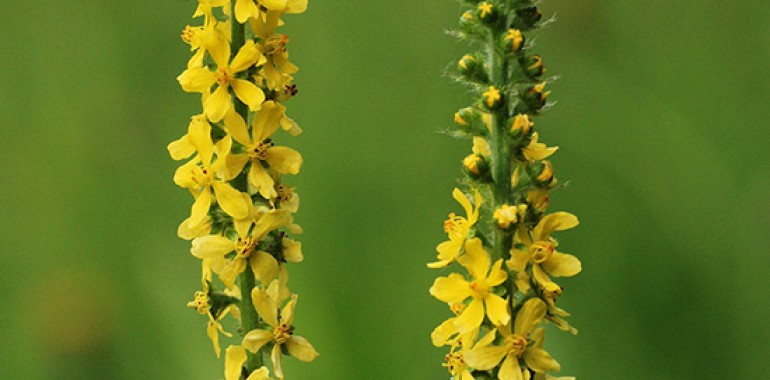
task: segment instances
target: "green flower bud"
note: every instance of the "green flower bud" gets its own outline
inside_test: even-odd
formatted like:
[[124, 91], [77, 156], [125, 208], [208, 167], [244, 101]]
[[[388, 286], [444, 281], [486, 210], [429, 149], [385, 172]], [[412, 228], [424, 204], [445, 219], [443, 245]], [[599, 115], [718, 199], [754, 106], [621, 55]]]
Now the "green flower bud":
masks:
[[527, 30], [532, 28], [542, 19], [542, 15], [536, 6], [532, 6], [530, 7], [520, 8], [515, 11], [517, 17], [514, 21], [514, 25], [518, 26], [520, 29]]
[[521, 97], [530, 112], [535, 113], [539, 112], [545, 104], [547, 97], [550, 93], [550, 91], [543, 91], [547, 82], [543, 82], [529, 88], [525, 93], [521, 94]]
[[533, 55], [526, 60], [526, 68], [525, 70], [527, 75], [531, 78], [536, 78], [542, 76], [543, 73], [545, 73], [546, 69], [543, 64], [541, 56], [537, 55]]
[[467, 76], [471, 76], [478, 67], [478, 62], [475, 56], [469, 54], [464, 56], [459, 60], [458, 65], [459, 70], [462, 74]]
[[479, 116], [476, 110], [470, 107], [467, 107], [462, 109], [455, 113], [454, 119], [456, 124], [462, 127], [468, 127], [472, 122], [476, 120]]

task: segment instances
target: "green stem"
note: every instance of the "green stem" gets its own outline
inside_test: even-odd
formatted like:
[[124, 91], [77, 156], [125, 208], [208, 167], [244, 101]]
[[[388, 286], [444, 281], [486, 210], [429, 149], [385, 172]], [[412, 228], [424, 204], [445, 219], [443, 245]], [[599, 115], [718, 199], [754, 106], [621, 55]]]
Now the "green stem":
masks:
[[[506, 124], [506, 116], [508, 112], [508, 101], [504, 82], [506, 66], [503, 57], [496, 49], [498, 34], [493, 31], [487, 44], [487, 59], [491, 84], [504, 94], [503, 105], [491, 114], [492, 138], [491, 146], [492, 154], [492, 177], [494, 182], [493, 201], [493, 211], [510, 201], [511, 185], [511, 158], [508, 141], [508, 132]], [[512, 233], [495, 228], [494, 239], [494, 257], [506, 259], [510, 256], [510, 251], [512, 243]]]
[[[260, 318], [251, 300], [251, 290], [256, 287], [255, 275], [248, 264], [244, 271], [238, 277], [238, 282], [241, 292], [241, 300], [239, 303], [239, 307], [241, 319], [241, 331], [244, 334], [260, 326]], [[244, 25], [237, 22], [234, 17], [231, 20], [231, 59], [234, 57], [245, 43], [245, 29]], [[257, 352], [256, 354], [248, 353], [245, 365], [249, 373], [263, 366], [263, 359], [262, 352]], [[233, 96], [234, 107], [236, 111], [243, 119], [248, 121], [248, 108], [237, 97]], [[239, 191], [247, 191], [245, 181], [240, 187]], [[231, 15], [235, 15], [235, 2], [232, 4]]]

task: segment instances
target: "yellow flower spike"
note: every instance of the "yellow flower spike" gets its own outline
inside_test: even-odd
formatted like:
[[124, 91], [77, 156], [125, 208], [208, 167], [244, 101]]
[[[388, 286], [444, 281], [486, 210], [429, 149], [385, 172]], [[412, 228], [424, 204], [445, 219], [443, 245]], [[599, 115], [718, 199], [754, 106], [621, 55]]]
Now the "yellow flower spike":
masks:
[[522, 153], [528, 162], [533, 162], [545, 159], [545, 158], [549, 157], [558, 150], [558, 147], [547, 147], [545, 144], [537, 142], [539, 137], [536, 131], [532, 136], [530, 143], [522, 149]]
[[481, 205], [482, 199], [481, 195], [478, 191], [474, 191], [474, 201], [475, 207], [470, 202], [463, 192], [455, 188], [452, 194], [454, 199], [461, 204], [468, 218], [455, 215], [454, 213], [450, 214], [448, 219], [444, 222], [444, 231], [448, 234], [449, 240], [441, 243], [437, 246], [438, 258], [439, 261], [427, 264], [429, 268], [440, 268], [445, 267], [452, 263], [460, 254], [465, 241], [471, 229], [478, 219], [479, 215], [479, 209]]

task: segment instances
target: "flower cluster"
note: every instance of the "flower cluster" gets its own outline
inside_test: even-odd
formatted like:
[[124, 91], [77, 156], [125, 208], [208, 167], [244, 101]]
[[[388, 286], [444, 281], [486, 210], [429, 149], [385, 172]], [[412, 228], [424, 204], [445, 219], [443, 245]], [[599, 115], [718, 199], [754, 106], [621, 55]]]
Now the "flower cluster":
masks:
[[432, 295], [449, 306], [453, 316], [439, 325], [431, 335], [434, 346], [449, 346], [444, 365], [455, 379], [545, 380], [552, 379], [575, 379], [571, 377], [552, 377], [550, 373], [560, 371], [560, 365], [544, 348], [544, 324], [550, 322], [563, 331], [578, 333], [565, 319], [569, 314], [555, 304], [564, 290], [553, 278], [574, 276], [581, 271], [581, 263], [575, 256], [557, 251], [558, 243], [552, 234], [578, 226], [578, 219], [568, 212], [549, 212], [549, 192], [557, 187], [553, 165], [547, 159], [558, 150], [541, 142], [532, 120], [548, 107], [545, 73], [542, 57], [532, 52], [531, 32], [542, 26], [541, 15], [533, 0], [463, 0], [464, 12], [460, 19], [460, 29], [454, 33], [458, 38], [476, 43], [481, 49], [460, 58], [455, 79], [471, 89], [477, 98], [473, 104], [456, 112], [450, 134], [473, 140], [472, 153], [463, 159], [464, 191], [455, 188], [452, 196], [464, 208], [465, 216], [450, 214], [443, 227], [449, 238], [437, 246], [437, 261], [427, 264], [431, 268], [459, 267], [463, 271], [438, 277], [430, 289]]
[[269, 358], [274, 376], [283, 380], [282, 356], [286, 354], [308, 363], [319, 355], [307, 340], [295, 334], [293, 323], [297, 296], [288, 289], [287, 262], [297, 263], [303, 260], [301, 244], [290, 237], [303, 231], [293, 220], [300, 200], [294, 189], [283, 182], [282, 175], [299, 173], [303, 156], [291, 148], [278, 145], [274, 140], [280, 128], [293, 137], [302, 131], [286, 113], [284, 103], [298, 93], [292, 76], [299, 69], [289, 61], [287, 50], [288, 36], [276, 32], [283, 15], [304, 13], [308, 0], [199, 0], [193, 18], [201, 21], [202, 25], [185, 27], [181, 36], [193, 54], [184, 70], [177, 78], [184, 91], [201, 95], [202, 113], [192, 116], [186, 135], [169, 144], [168, 149], [173, 160], [188, 160], [175, 171], [174, 182], [191, 193], [194, 199], [189, 216], [179, 225], [178, 236], [192, 242], [191, 254], [202, 262], [201, 289], [188, 305], [207, 318], [207, 333], [213, 344], [215, 355], [220, 356], [220, 334], [232, 338], [220, 322], [228, 315], [240, 323], [241, 343], [228, 346], [225, 356], [225, 380], [270, 379], [270, 369], [262, 363]]

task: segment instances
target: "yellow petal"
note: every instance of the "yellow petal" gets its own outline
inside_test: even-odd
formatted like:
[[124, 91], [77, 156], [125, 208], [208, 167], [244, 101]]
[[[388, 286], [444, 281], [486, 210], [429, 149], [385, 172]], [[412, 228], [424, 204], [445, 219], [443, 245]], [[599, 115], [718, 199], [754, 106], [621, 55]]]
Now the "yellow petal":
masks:
[[220, 273], [220, 279], [225, 286], [229, 289], [233, 288], [235, 284], [235, 280], [239, 274], [243, 273], [246, 267], [247, 263], [246, 259], [236, 257], [229, 262]]
[[490, 321], [495, 325], [506, 325], [510, 319], [510, 316], [508, 312], [508, 302], [500, 296], [491, 293], [486, 296], [484, 301], [487, 315]]
[[289, 325], [293, 325], [294, 313], [298, 296], [294, 294], [291, 299], [282, 310], [280, 318], [281, 322]]
[[247, 358], [246, 351], [242, 346], [231, 345], [226, 349], [225, 364], [225, 380], [239, 380], [241, 377], [241, 373], [244, 362], [245, 363]]
[[268, 284], [274, 279], [278, 272], [278, 262], [273, 256], [266, 252], [262, 251], [257, 251], [252, 254], [249, 259], [249, 263], [256, 278], [264, 284]]
[[195, 147], [191, 144], [187, 135], [184, 135], [179, 139], [172, 142], [168, 144], [167, 149], [169, 153], [173, 160], [181, 160], [190, 157], [195, 151]]
[[207, 68], [199, 67], [192, 68], [188, 68], [177, 77], [177, 79], [185, 92], [197, 92], [201, 93], [208, 90], [216, 81], [216, 75]]
[[237, 73], [245, 70], [256, 63], [261, 56], [261, 54], [252, 40], [247, 40], [233, 59], [229, 67], [232, 73]]
[[202, 192], [198, 196], [191, 208], [190, 224], [195, 225], [202, 223], [208, 216], [208, 212], [210, 208], [212, 200], [211, 193], [208, 188], [204, 188]]
[[575, 275], [582, 270], [581, 262], [574, 255], [558, 252], [553, 252], [549, 259], [541, 264], [544, 270], [554, 277], [570, 277]]
[[465, 360], [468, 365], [476, 369], [483, 370], [493, 369], [505, 357], [507, 350], [505, 346], [495, 346], [487, 345], [485, 346], [478, 346], [468, 351], [463, 355]]
[[455, 187], [452, 194], [453, 198], [459, 203], [460, 203], [468, 216], [472, 214], [473, 210], [472, 206], [469, 200], [461, 190]]
[[209, 96], [204, 101], [203, 107], [206, 115], [212, 122], [218, 122], [223, 119], [224, 116], [232, 106], [232, 99], [228, 90], [228, 85], [219, 85], [215, 91]]
[[235, 79], [230, 83], [236, 95], [242, 102], [248, 106], [251, 111], [256, 111], [260, 109], [265, 98], [264, 92], [257, 86], [253, 83], [242, 79]]
[[558, 372], [560, 369], [559, 363], [548, 353], [544, 350], [539, 348], [529, 348], [523, 353], [523, 358], [527, 366], [538, 373], [544, 373], [548, 371]]
[[255, 4], [254, 0], [237, 0], [235, 4], [235, 13], [236, 19], [238, 23], [243, 24], [251, 17], [257, 18], [259, 14], [259, 10]]
[[499, 285], [504, 282], [507, 278], [507, 272], [501, 269], [503, 261], [502, 259], [498, 259], [490, 270], [489, 275], [487, 279], [487, 284], [490, 286], [495, 286]]
[[297, 263], [303, 261], [303, 255], [301, 249], [301, 243], [291, 239], [287, 238], [282, 238], [282, 252], [283, 256], [288, 262], [292, 262]]
[[205, 217], [203, 221], [196, 224], [191, 224], [191, 218], [189, 217], [180, 224], [178, 228], [177, 233], [179, 237], [185, 240], [191, 240], [197, 237], [205, 236], [209, 234], [211, 229], [211, 220], [209, 217]]
[[271, 231], [286, 226], [292, 222], [293, 220], [292, 214], [285, 210], [271, 210], [271, 211], [261, 216], [252, 231], [251, 236], [258, 240], [260, 240]]
[[456, 260], [467, 269], [475, 279], [485, 279], [490, 265], [490, 260], [488, 254], [484, 248], [481, 240], [477, 238], [471, 238], [466, 241], [465, 246], [465, 254]]
[[277, 314], [278, 306], [275, 297], [271, 297], [266, 290], [255, 287], [252, 291], [251, 296], [253, 305], [260, 316], [263, 320], [273, 327], [277, 326]]
[[273, 340], [273, 335], [272, 331], [260, 330], [256, 329], [249, 332], [245, 335], [242, 342], [242, 346], [248, 351], [253, 353], [257, 353], [264, 345]]
[[237, 219], [242, 219], [248, 217], [249, 208], [248, 204], [245, 202], [241, 192], [235, 189], [227, 183], [215, 181], [212, 185], [218, 205], [228, 214]]
[[474, 298], [468, 306], [457, 318], [455, 322], [459, 332], [462, 334], [478, 328], [482, 323], [484, 315], [484, 306], [482, 300]]
[[503, 362], [498, 375], [499, 380], [525, 380], [517, 357], [512, 355], [507, 355]]
[[184, 164], [177, 168], [174, 175], [173, 179], [174, 183], [181, 187], [191, 189], [195, 189], [199, 185], [192, 179], [196, 177], [202, 176], [202, 172], [198, 165], [199, 160], [193, 160]]
[[303, 337], [294, 335], [286, 342], [286, 347], [290, 355], [304, 362], [310, 362], [317, 358], [319, 355], [315, 348], [310, 344], [308, 340]]
[[221, 350], [219, 342], [219, 338], [217, 324], [219, 323], [213, 320], [208, 321], [207, 330], [207, 334], [212, 343], [215, 353], [218, 359], [220, 356]]
[[233, 138], [237, 142], [247, 147], [251, 145], [251, 139], [248, 132], [248, 127], [244, 119], [232, 108], [224, 115], [224, 122], [226, 130]]
[[540, 322], [545, 315], [547, 310], [546, 304], [538, 298], [532, 298], [527, 301], [524, 304], [517, 314], [514, 323], [514, 333], [521, 336], [527, 336]]
[[575, 227], [579, 224], [579, 220], [575, 215], [565, 212], [554, 212], [556, 213], [549, 214], [543, 217], [533, 231], [534, 240], [545, 240], [554, 231], [558, 231], [570, 229]]
[[444, 302], [450, 303], [461, 302], [472, 295], [469, 283], [460, 274], [453, 273], [446, 277], [439, 277], [435, 280], [433, 285], [430, 289], [430, 294]]
[[432, 331], [431, 336], [432, 343], [437, 347], [440, 347], [446, 344], [450, 337], [458, 333], [458, 331], [455, 325], [455, 318], [450, 318], [443, 322]]
[[274, 180], [262, 166], [261, 161], [253, 161], [248, 173], [248, 179], [250, 184], [266, 199], [273, 199], [278, 196], [274, 186]]
[[252, 372], [246, 380], [270, 380], [268, 367], [263, 366], [253, 372]]
[[266, 159], [271, 169], [280, 174], [295, 174], [299, 173], [303, 160], [299, 152], [287, 147], [279, 146], [268, 148], [266, 152], [267, 156]]
[[261, 141], [272, 135], [280, 125], [280, 120], [284, 117], [285, 107], [282, 105], [273, 101], [267, 101], [262, 105], [262, 109], [256, 114], [252, 123], [253, 134], [255, 141]]
[[273, 364], [274, 371], [276, 376], [279, 380], [283, 380], [284, 378], [281, 362], [282, 356], [281, 344], [275, 344], [271, 352], [270, 357]]
[[191, 251], [192, 255], [200, 259], [207, 258], [222, 257], [235, 249], [235, 242], [225, 237], [217, 235], [210, 235], [207, 236], [196, 238], [192, 241], [192, 246]]
[[188, 135], [191, 143], [198, 152], [204, 165], [208, 165], [212, 160], [213, 148], [213, 143], [211, 139], [211, 126], [203, 117], [194, 117], [190, 123], [188, 129]]

